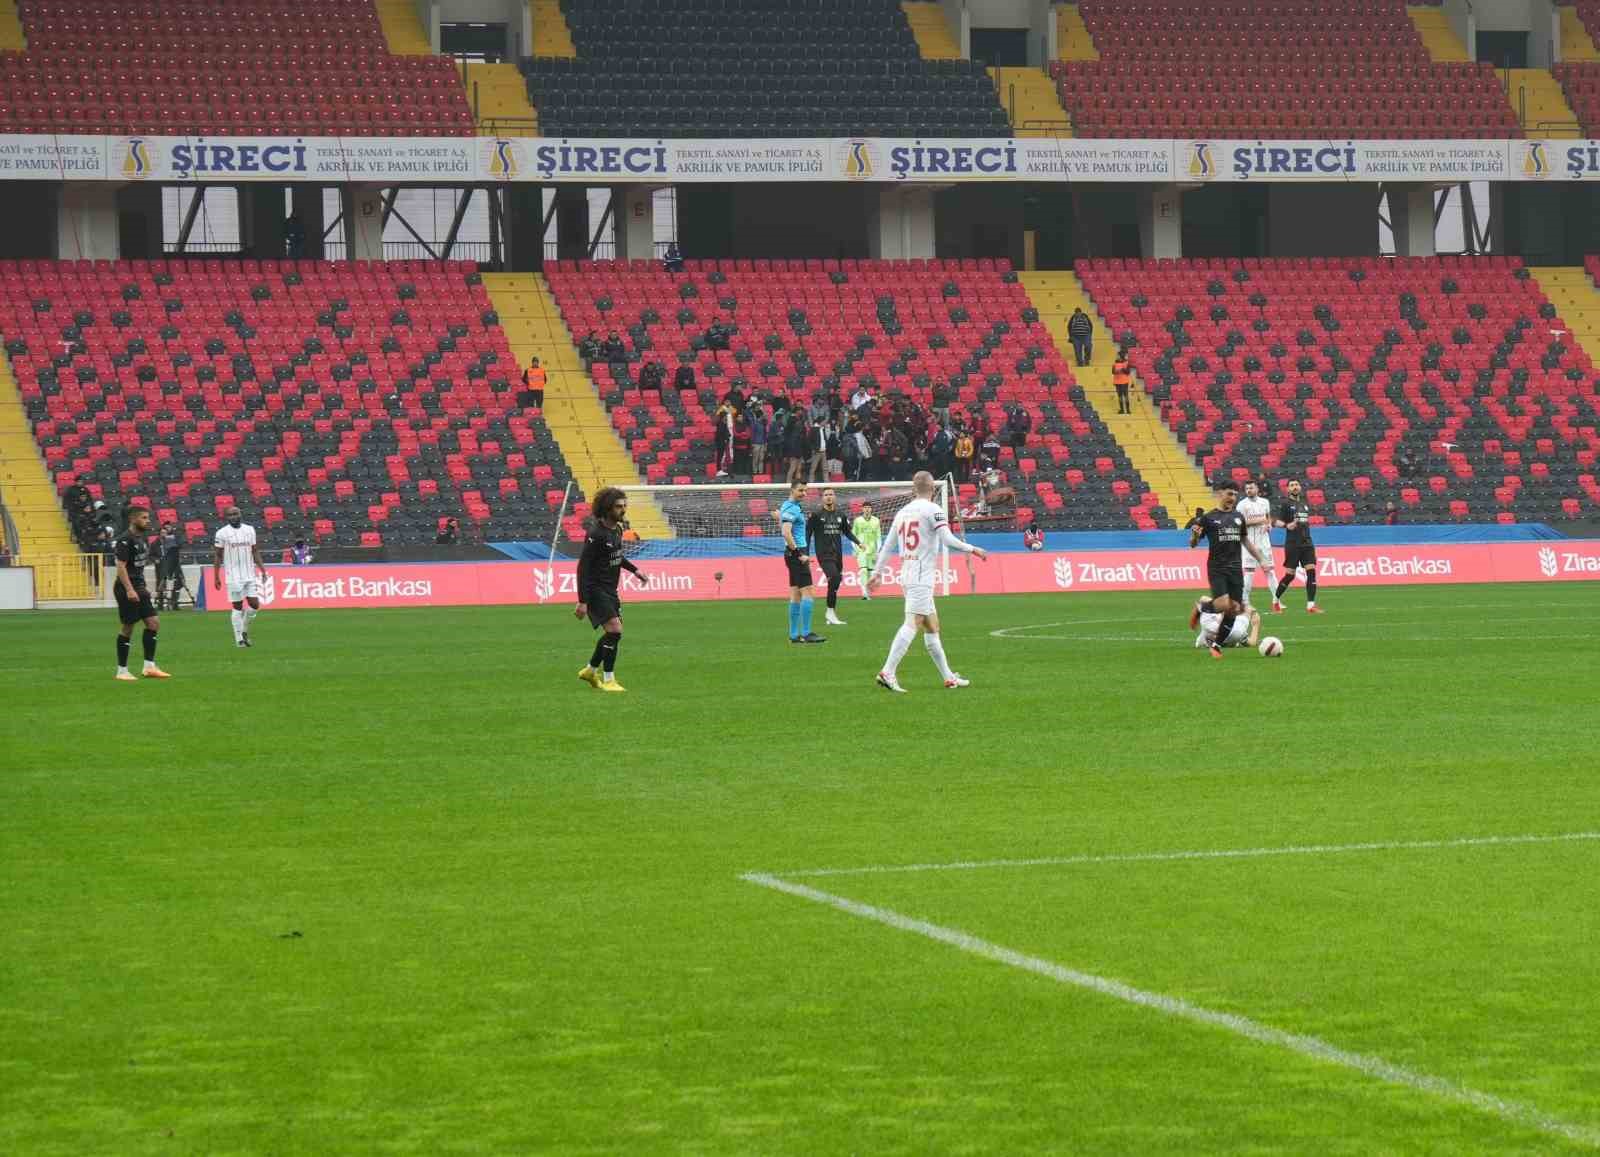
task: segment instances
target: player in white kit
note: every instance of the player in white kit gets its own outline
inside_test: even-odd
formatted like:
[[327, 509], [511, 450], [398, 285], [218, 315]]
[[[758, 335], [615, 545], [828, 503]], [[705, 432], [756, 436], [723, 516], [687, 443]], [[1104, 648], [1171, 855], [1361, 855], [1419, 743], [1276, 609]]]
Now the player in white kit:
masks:
[[226, 577], [227, 596], [233, 608], [231, 619], [237, 647], [247, 648], [252, 646], [249, 635], [250, 625], [260, 606], [260, 581], [265, 572], [253, 526], [243, 523], [240, 508], [231, 505], [225, 512], [227, 523], [217, 531], [214, 542], [213, 561], [213, 588], [220, 590]]
[[[1247, 615], [1236, 617], [1227, 639], [1217, 640], [1217, 645], [1224, 647], [1253, 646], [1258, 642], [1261, 622], [1260, 613], [1253, 608], [1247, 608]], [[1201, 649], [1208, 648], [1220, 626], [1223, 616], [1213, 613], [1200, 613], [1198, 621], [1200, 629], [1193, 646]]]
[[905, 618], [894, 639], [885, 665], [876, 678], [878, 685], [898, 694], [905, 692], [897, 680], [897, 668], [919, 631], [923, 634], [926, 649], [942, 676], [946, 689], [969, 687], [969, 682], [950, 668], [943, 649], [933, 594], [939, 576], [941, 552], [946, 549], [974, 555], [981, 560], [987, 558], [986, 552], [961, 540], [950, 530], [945, 510], [932, 500], [936, 488], [932, 474], [922, 470], [912, 478], [916, 497], [900, 510], [890, 527], [878, 555], [877, 566], [868, 582], [869, 590], [880, 581], [886, 559], [898, 550], [901, 562], [900, 577], [905, 600]]
[[[1271, 519], [1271, 501], [1261, 495], [1259, 484], [1253, 480], [1245, 483], [1245, 497], [1238, 502], [1236, 508], [1245, 518], [1248, 538], [1266, 560], [1265, 569], [1266, 583], [1269, 590], [1276, 590], [1276, 579], [1270, 535]], [[1244, 602], [1249, 607], [1253, 580], [1259, 564], [1250, 551], [1242, 551], [1244, 571]], [[1274, 596], [1272, 611], [1281, 613], [1282, 607]]]

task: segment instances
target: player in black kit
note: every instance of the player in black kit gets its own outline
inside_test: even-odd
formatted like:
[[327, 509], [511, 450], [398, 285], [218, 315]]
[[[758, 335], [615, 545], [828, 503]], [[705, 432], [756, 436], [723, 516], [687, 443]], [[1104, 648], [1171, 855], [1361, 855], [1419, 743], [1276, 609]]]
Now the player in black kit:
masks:
[[149, 558], [150, 514], [145, 507], [132, 507], [124, 512], [127, 528], [115, 541], [114, 553], [118, 575], [114, 588], [121, 628], [116, 642], [117, 666], [115, 677], [118, 681], [136, 681], [128, 669], [133, 625], [143, 621], [142, 641], [144, 661], [142, 674], [145, 678], [162, 679], [171, 678], [155, 664], [159, 625], [159, 618], [147, 587], [146, 571]]
[[1303, 568], [1306, 575], [1307, 613], [1322, 614], [1316, 605], [1317, 592], [1316, 553], [1311, 534], [1311, 510], [1302, 497], [1301, 483], [1297, 480], [1287, 482], [1287, 497], [1279, 506], [1274, 524], [1285, 529], [1284, 571], [1275, 592], [1275, 601], [1281, 604], [1282, 596], [1293, 583], [1297, 567]]
[[628, 500], [622, 489], [610, 487], [601, 490], [593, 502], [594, 516], [588, 526], [585, 542], [577, 567], [578, 600], [574, 616], [582, 621], [586, 616], [592, 626], [604, 630], [589, 662], [577, 675], [581, 680], [602, 691], [621, 692], [626, 690], [615, 681], [613, 673], [623, 630], [619, 590], [620, 572], [625, 568], [642, 580], [641, 571], [623, 555], [623, 536]]
[[843, 572], [843, 540], [848, 539], [855, 545], [860, 546], [852, 530], [848, 514], [837, 507], [835, 491], [831, 487], [823, 489], [821, 506], [811, 514], [807, 521], [807, 538], [811, 545], [812, 554], [820, 566], [827, 581], [826, 623], [839, 627], [847, 624], [837, 616], [837, 598]]
[[1219, 482], [1216, 487], [1218, 507], [1198, 517], [1190, 527], [1190, 547], [1195, 547], [1203, 536], [1209, 543], [1207, 567], [1211, 598], [1197, 604], [1190, 618], [1190, 628], [1195, 629], [1203, 613], [1216, 613], [1222, 617], [1209, 648], [1213, 659], [1223, 658], [1221, 642], [1229, 638], [1237, 615], [1244, 610], [1244, 581], [1242, 551], [1247, 549], [1264, 566], [1266, 561], [1254, 545], [1247, 540], [1245, 517], [1235, 509], [1237, 490], [1231, 482]]

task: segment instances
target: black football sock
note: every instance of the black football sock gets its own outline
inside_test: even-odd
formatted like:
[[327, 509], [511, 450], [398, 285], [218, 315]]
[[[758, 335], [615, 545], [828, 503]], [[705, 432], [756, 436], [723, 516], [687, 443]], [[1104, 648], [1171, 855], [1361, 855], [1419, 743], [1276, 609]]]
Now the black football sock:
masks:
[[1294, 581], [1294, 575], [1292, 571], [1284, 575], [1284, 576], [1279, 582], [1275, 594], [1275, 601], [1281, 601], [1284, 594]]
[[605, 638], [608, 636], [602, 635], [597, 642], [588, 665], [591, 669], [600, 670], [605, 653]]
[[830, 578], [828, 584], [827, 597], [826, 601], [828, 610], [832, 611], [836, 609], [840, 579], [836, 578]]
[[143, 655], [146, 662], [153, 662], [156, 654], [158, 638], [158, 632], [150, 629], [145, 629], [142, 634]]
[[1317, 578], [1314, 570], [1308, 570], [1306, 578], [1307, 595], [1309, 603], [1315, 603], [1317, 596]]
[[117, 638], [117, 664], [119, 669], [127, 668], [131, 649], [131, 638], [120, 635]]
[[1205, 614], [1211, 614], [1216, 612], [1213, 599], [1206, 599], [1201, 601], [1200, 606], [1201, 612]]
[[607, 632], [602, 638], [599, 649], [602, 653], [602, 662], [604, 671], [610, 673], [614, 671], [618, 649], [622, 637], [621, 633], [611, 633]]
[[1231, 635], [1237, 616], [1231, 611], [1221, 617], [1212, 645], [1221, 647]]

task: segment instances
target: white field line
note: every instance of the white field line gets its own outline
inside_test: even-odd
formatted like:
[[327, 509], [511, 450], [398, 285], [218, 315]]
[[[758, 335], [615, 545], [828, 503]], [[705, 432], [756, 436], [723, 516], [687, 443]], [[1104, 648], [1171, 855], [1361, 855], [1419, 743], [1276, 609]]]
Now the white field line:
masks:
[[1290, 856], [1308, 856], [1414, 850], [1429, 850], [1600, 841], [1600, 831], [1582, 831], [1567, 833], [1469, 837], [1429, 840], [1395, 841], [1202, 850], [938, 862], [834, 868], [800, 869], [781, 873], [788, 878], [888, 874], [1028, 867], [1244, 859]]
[[1382, 1082], [1404, 1087], [1584, 1146], [1600, 1149], [1600, 1129], [1569, 1122], [1528, 1104], [1487, 1094], [1444, 1078], [1392, 1063], [1378, 1056], [1348, 1051], [1312, 1035], [1291, 1033], [1239, 1015], [1208, 1009], [1178, 998], [1139, 989], [1116, 980], [1076, 970], [975, 937], [958, 929], [942, 926], [762, 873], [751, 873], [740, 877], [745, 881], [956, 948], [963, 952], [1033, 974], [1058, 983], [1091, 991], [1174, 1018], [1220, 1029], [1258, 1043], [1275, 1046], [1317, 1061], [1345, 1068]]

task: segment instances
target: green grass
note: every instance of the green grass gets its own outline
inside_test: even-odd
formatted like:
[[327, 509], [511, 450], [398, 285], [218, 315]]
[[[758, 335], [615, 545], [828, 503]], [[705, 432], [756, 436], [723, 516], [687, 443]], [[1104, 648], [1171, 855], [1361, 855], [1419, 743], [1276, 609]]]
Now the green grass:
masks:
[[[262, 614], [253, 652], [234, 651], [224, 616], [168, 615], [160, 654], [171, 683], [113, 684], [110, 612], [0, 617], [6, 671], [0, 754], [0, 1150], [8, 1153], [647, 1152], [1552, 1152], [1576, 1147], [1549, 1134], [1331, 1065], [1056, 983], [744, 881], [745, 871], [1594, 831], [1600, 828], [1594, 713], [1600, 606], [1588, 585], [1325, 590], [1326, 617], [1270, 619], [1288, 654], [1275, 662], [1237, 651], [1218, 664], [1188, 646], [1183, 595], [946, 599], [945, 643], [971, 690], [944, 693], [919, 645], [901, 670], [911, 695], [892, 698], [870, 684], [900, 614], [896, 602], [851, 603], [827, 647], [789, 648], [782, 604], [630, 606], [619, 672], [628, 694], [603, 697], [573, 679], [593, 637], [561, 608]], [[1362, 1051], [1600, 1130], [1599, 842], [1574, 842], [1223, 860], [1106, 863], [815, 878], [813, 885], [1080, 969]]]

